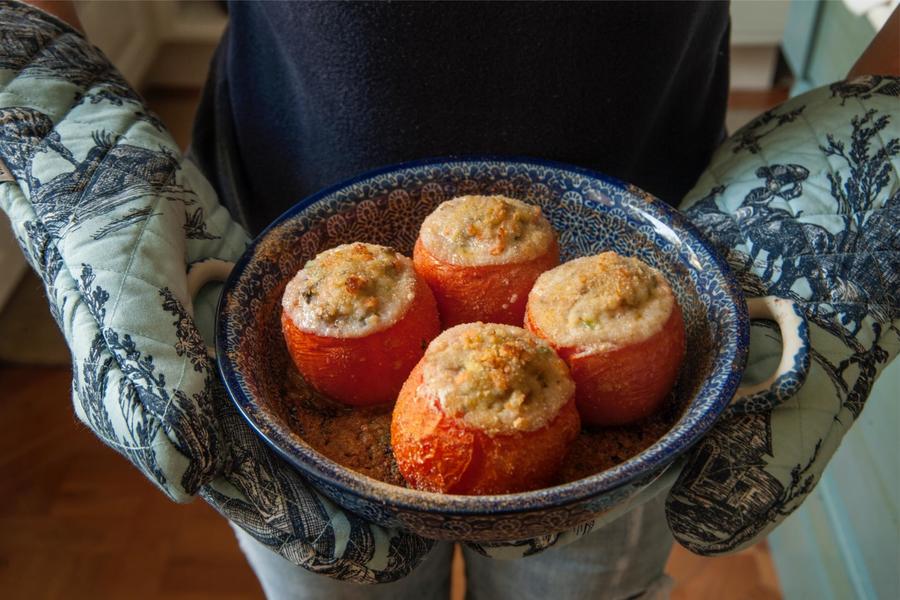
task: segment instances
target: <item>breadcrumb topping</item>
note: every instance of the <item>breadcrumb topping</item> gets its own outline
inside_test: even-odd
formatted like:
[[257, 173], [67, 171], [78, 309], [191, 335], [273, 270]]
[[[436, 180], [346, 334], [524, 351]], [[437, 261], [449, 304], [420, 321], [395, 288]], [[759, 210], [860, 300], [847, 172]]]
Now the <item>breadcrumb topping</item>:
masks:
[[422, 242], [435, 257], [447, 263], [470, 266], [522, 262], [538, 257], [547, 251], [554, 237], [552, 228], [537, 206], [503, 196], [462, 196], [443, 203], [425, 219], [421, 229]]
[[545, 341], [523, 329], [507, 325], [472, 323], [457, 326], [447, 330], [432, 342], [426, 351], [423, 364], [423, 382], [416, 394], [423, 398], [437, 398], [444, 413], [491, 434], [533, 431], [549, 423], [574, 393], [574, 385], [565, 364]]
[[637, 259], [622, 256], [614, 252], [605, 252], [598, 255], [575, 259], [542, 274], [537, 280], [529, 296], [529, 313], [534, 324], [557, 345], [597, 349], [639, 342], [659, 331], [669, 317], [674, 305], [674, 296], [662, 273]]
[[411, 260], [388, 247], [363, 243], [354, 243], [339, 246], [321, 253], [307, 263], [287, 285], [281, 304], [299, 329], [324, 336], [337, 337], [361, 337], [390, 326], [402, 316], [413, 299], [415, 284], [415, 276]]

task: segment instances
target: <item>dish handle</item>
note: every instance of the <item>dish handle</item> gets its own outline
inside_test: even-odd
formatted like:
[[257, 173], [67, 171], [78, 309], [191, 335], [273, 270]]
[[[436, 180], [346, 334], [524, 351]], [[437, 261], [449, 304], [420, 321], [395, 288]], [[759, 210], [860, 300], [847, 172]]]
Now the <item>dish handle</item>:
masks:
[[[189, 301], [186, 309], [191, 318], [195, 318], [194, 306], [198, 295], [202, 288], [209, 283], [225, 282], [234, 267], [235, 263], [219, 259], [210, 258], [190, 263], [187, 270], [187, 289]], [[207, 350], [210, 357], [215, 357], [215, 348], [207, 345]], [[213, 338], [204, 336], [206, 340]]]
[[196, 299], [197, 295], [202, 288], [209, 283], [225, 281], [234, 267], [235, 263], [218, 259], [205, 259], [191, 263], [188, 267], [187, 276], [187, 288], [188, 294], [192, 303]]
[[780, 329], [782, 340], [782, 351], [780, 363], [773, 374], [762, 382], [739, 387], [728, 409], [728, 413], [764, 412], [770, 410], [795, 394], [805, 381], [810, 365], [810, 347], [808, 326], [805, 317], [797, 304], [792, 300], [770, 296], [747, 299], [748, 311], [751, 320], [761, 319], [774, 321]]

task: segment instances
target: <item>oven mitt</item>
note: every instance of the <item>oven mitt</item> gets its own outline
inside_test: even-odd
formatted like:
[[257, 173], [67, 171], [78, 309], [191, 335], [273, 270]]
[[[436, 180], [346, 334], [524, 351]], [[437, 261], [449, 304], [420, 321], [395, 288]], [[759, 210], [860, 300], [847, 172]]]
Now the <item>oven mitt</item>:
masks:
[[0, 2], [0, 207], [7, 212], [27, 259], [43, 279], [53, 315], [70, 345], [73, 363], [73, 399], [76, 415], [106, 443], [124, 455], [173, 500], [184, 502], [199, 494], [226, 517], [290, 561], [333, 577], [361, 582], [391, 581], [404, 576], [426, 555], [432, 543], [409, 533], [372, 526], [318, 494], [296, 471], [281, 460], [245, 424], [222, 389], [208, 351], [219, 286], [208, 286], [193, 303], [187, 288], [187, 268], [210, 268], [209, 258], [235, 260], [244, 250], [248, 237], [218, 202], [214, 191], [192, 162], [185, 161], [170, 136], [104, 56], [78, 33], [44, 12], [19, 3]]
[[[806, 318], [811, 348], [808, 375], [794, 386], [775, 386], [725, 416], [690, 454], [667, 500], [668, 522], [678, 542], [698, 554], [713, 555], [741, 549], [759, 540], [793, 512], [813, 489], [845, 433], [860, 414], [878, 374], [897, 353], [900, 342], [900, 96], [899, 78], [869, 76], [821, 88], [790, 100], [749, 123], [717, 150], [710, 165], [681, 207], [727, 259], [749, 297], [771, 295], [795, 300]], [[782, 350], [777, 330], [755, 325], [751, 341], [751, 366], [744, 378], [762, 380], [772, 372]]]
[[[658, 493], [665, 493], [681, 469], [667, 500], [667, 516], [672, 533], [681, 544], [698, 554], [713, 555], [742, 549], [758, 541], [801, 504], [817, 482], [845, 433], [860, 413], [878, 374], [898, 352], [900, 313], [900, 78], [871, 76], [818, 89], [788, 101], [754, 120], [724, 143], [681, 207], [728, 261], [749, 297], [772, 295], [795, 300], [808, 323], [810, 365], [805, 379], [786, 379], [728, 412], [690, 454], [629, 502], [574, 530], [508, 544], [469, 544], [475, 551], [497, 558], [519, 558], [576, 540]], [[781, 356], [781, 341], [777, 326], [754, 321], [745, 383], [764, 381], [775, 369]]]

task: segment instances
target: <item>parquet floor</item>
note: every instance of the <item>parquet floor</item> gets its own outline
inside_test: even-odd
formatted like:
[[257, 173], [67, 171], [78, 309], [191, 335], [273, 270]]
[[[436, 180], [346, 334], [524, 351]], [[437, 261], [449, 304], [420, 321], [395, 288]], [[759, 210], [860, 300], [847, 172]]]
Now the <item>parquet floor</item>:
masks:
[[[74, 416], [69, 399], [70, 373], [66, 368], [0, 366], [0, 468], [0, 598], [31, 600], [165, 599], [170, 600], [250, 600], [262, 598], [261, 591], [225, 522], [200, 500], [186, 506], [171, 503], [115, 452], [105, 447]], [[668, 571], [677, 581], [673, 599], [766, 600], [779, 598], [777, 579], [765, 546], [724, 558], [702, 559], [677, 547], [670, 558]], [[459, 577], [455, 597], [462, 598]]]
[[4, 368], [0, 368], [0, 389], [5, 390], [0, 406], [0, 557], [0, 597], [11, 599], [155, 599], [188, 600], [214, 598], [221, 600], [262, 598], [260, 588], [238, 549], [231, 530], [217, 514], [200, 500], [184, 507], [172, 503], [117, 454], [105, 446], [74, 417], [69, 398], [70, 371], [62, 368]]

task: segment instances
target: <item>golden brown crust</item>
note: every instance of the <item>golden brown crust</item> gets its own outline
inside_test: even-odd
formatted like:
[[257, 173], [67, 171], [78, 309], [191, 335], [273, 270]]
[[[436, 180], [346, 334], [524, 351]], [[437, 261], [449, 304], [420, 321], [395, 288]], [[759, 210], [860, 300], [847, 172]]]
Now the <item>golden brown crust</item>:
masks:
[[474, 323], [456, 326], [444, 332], [430, 344], [422, 360], [424, 381], [417, 393], [427, 397], [437, 398], [444, 413], [490, 435], [530, 431], [543, 427], [552, 420], [575, 390], [565, 364], [545, 341], [521, 328], [507, 325]]
[[304, 331], [330, 337], [361, 337], [391, 326], [405, 313], [413, 298], [415, 275], [411, 260], [390, 248], [371, 244], [355, 243], [339, 246], [323, 252], [308, 262], [286, 286], [282, 306], [298, 328]]
[[502, 196], [462, 196], [443, 203], [425, 219], [420, 231], [422, 242], [435, 257], [445, 263], [463, 266], [476, 266], [526, 262], [546, 253], [551, 242], [555, 237], [553, 230], [538, 206]]
[[597, 255], [575, 259], [546, 272], [539, 277], [529, 295], [528, 312], [533, 323], [554, 345], [580, 348], [586, 351], [605, 350], [638, 342], [655, 334], [667, 320], [675, 304], [673, 292], [660, 272], [637, 259], [624, 257], [611, 251]]

